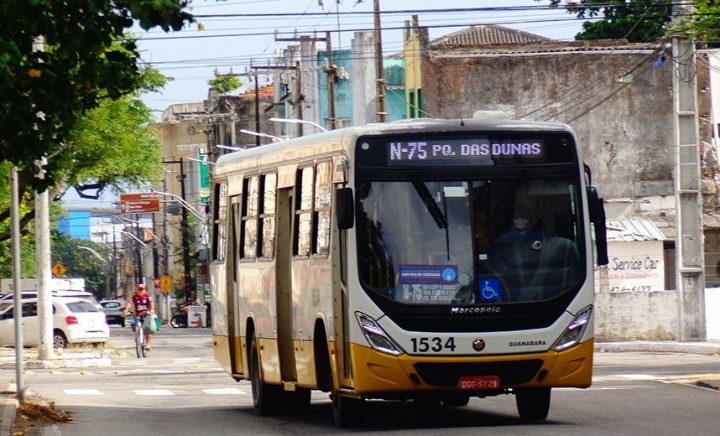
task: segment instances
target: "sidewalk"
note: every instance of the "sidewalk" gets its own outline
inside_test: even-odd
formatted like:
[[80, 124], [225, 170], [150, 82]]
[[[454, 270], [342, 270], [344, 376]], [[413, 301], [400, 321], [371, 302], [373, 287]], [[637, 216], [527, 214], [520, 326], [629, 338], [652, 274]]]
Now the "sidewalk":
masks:
[[[39, 360], [37, 349], [23, 349], [23, 367], [25, 371], [32, 369], [76, 368], [105, 367], [111, 365], [111, 357], [114, 351], [108, 350], [87, 351], [86, 349], [56, 351], [53, 359]], [[13, 380], [0, 380], [0, 436], [11, 435], [12, 428], [16, 417], [16, 411], [19, 404], [16, 396], [15, 372], [11, 376], [7, 376]], [[0, 347], [0, 370], [16, 370], [16, 358], [14, 348]]]
[[[669, 342], [631, 341], [621, 342], [601, 342], [595, 344], [595, 352], [647, 352], [696, 354], [720, 356], [720, 342]], [[53, 359], [44, 361], [37, 360], [37, 349], [25, 349], [23, 355], [24, 369], [81, 368], [110, 366], [113, 351], [99, 351], [73, 350], [57, 353]], [[10, 435], [18, 406], [15, 383], [8, 380], [0, 380], [0, 436]], [[0, 348], [0, 370], [15, 370], [15, 359], [14, 348]], [[697, 381], [698, 386], [720, 390], [720, 379]]]

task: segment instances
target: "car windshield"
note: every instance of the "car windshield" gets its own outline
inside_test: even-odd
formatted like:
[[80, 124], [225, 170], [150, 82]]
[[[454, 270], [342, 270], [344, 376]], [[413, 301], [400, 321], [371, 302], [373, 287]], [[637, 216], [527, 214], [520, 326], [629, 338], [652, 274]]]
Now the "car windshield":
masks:
[[66, 303], [66, 305], [70, 311], [74, 313], [93, 312], [100, 312], [100, 310], [92, 303], [88, 301], [80, 301], [78, 302]]
[[[578, 187], [569, 179], [526, 178], [522, 180], [412, 181], [385, 181], [363, 182], [357, 189], [357, 232], [359, 277], [367, 289], [398, 302], [409, 304], [466, 304], [537, 301], [550, 299], [576, 288], [583, 276], [584, 266], [580, 256], [583, 244], [577, 195]], [[516, 210], [524, 209], [522, 214], [526, 217], [516, 217]], [[523, 230], [514, 227], [514, 223], [523, 224]]]
[[111, 309], [120, 308], [121, 306], [122, 305], [118, 302], [101, 302], [100, 304], [106, 309]]

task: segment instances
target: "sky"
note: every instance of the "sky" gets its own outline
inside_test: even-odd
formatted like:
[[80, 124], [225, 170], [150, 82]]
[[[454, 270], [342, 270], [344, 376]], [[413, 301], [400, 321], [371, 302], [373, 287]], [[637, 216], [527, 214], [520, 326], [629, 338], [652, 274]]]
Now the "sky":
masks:
[[[334, 49], [348, 49], [354, 32], [373, 29], [373, 0], [193, 0], [191, 12], [205, 29], [200, 31], [196, 23], [178, 32], [165, 33], [161, 29], [147, 32], [138, 28], [133, 32], [138, 37], [142, 60], [173, 79], [160, 93], [151, 93], [143, 95], [143, 101], [154, 110], [157, 119], [169, 105], [186, 102], [201, 101], [207, 98], [208, 87], [207, 81], [213, 77], [216, 70], [220, 73], [245, 73], [251, 65], [270, 65], [275, 52], [295, 43], [274, 40], [276, 35], [281, 38], [310, 35], [315, 31], [321, 37], [331, 30]], [[379, 0], [383, 30], [382, 39], [384, 56], [402, 51], [402, 27], [414, 15], [418, 15], [419, 25], [428, 27], [431, 40], [475, 24], [497, 24], [560, 40], [572, 40], [580, 30], [582, 22], [562, 9], [550, 9], [548, 0], [446, 0], [442, 1], [418, 0]], [[82, 199], [71, 188], [63, 199], [67, 206], [82, 207], [101, 207], [116, 201], [114, 193], [104, 192], [101, 201]], [[477, 11], [453, 12], [447, 9], [477, 9]], [[247, 16], [247, 14], [262, 14], [262, 16]]]
[[[348, 49], [354, 32], [373, 29], [373, 0], [193, 0], [190, 11], [202, 26], [201, 31], [196, 23], [178, 32], [164, 33], [161, 29], [148, 32], [137, 29], [135, 33], [140, 39], [139, 44], [143, 61], [173, 79], [161, 92], [143, 95], [143, 101], [159, 115], [171, 104], [203, 100], [207, 98], [207, 81], [214, 77], [214, 73], [246, 73], [251, 65], [264, 66], [271, 65], [274, 53], [296, 43], [275, 40], [276, 36], [282, 38], [316, 35], [323, 38], [326, 31], [331, 31], [333, 49]], [[431, 1], [427, 0], [379, 0], [381, 13], [383, 53], [387, 55], [402, 51], [402, 26], [414, 15], [418, 15], [420, 25], [428, 27], [431, 40], [475, 24], [497, 24], [560, 40], [572, 40], [580, 30], [582, 22], [564, 10], [548, 8], [549, 0], [488, 0], [482, 1], [458, 0]], [[454, 8], [477, 9], [472, 11], [447, 11]], [[253, 17], [246, 14], [262, 14]]]

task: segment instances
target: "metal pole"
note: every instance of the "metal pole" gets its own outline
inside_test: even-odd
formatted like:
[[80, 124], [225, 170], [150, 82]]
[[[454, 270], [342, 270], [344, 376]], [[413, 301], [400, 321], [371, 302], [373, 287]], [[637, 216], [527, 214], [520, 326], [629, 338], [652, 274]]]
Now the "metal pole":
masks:
[[[256, 133], [260, 133], [260, 126], [259, 103], [259, 92], [258, 75], [256, 71], [254, 75], [255, 93], [255, 129]], [[256, 146], [260, 146], [260, 136], [256, 136]]]
[[19, 217], [19, 193], [17, 173], [17, 169], [13, 166], [10, 171], [11, 204], [12, 238], [11, 244], [12, 248], [12, 261], [14, 301], [14, 316], [16, 367], [16, 393], [19, 403], [24, 403], [23, 356], [22, 316], [20, 283], [21, 275], [21, 255], [20, 240]]
[[[296, 96], [294, 100], [295, 101], [297, 118], [301, 120], [303, 119], [303, 102], [304, 98], [302, 94], [302, 71], [300, 67], [300, 62], [296, 62]], [[303, 124], [298, 122], [297, 126], [297, 130], [298, 136], [303, 136]]]
[[381, 32], [380, 11], [379, 0], [374, 0], [374, 28], [375, 50], [376, 89], [376, 100], [377, 122], [383, 122], [386, 120], [385, 103], [384, 76], [382, 52], [382, 41]]
[[326, 47], [328, 63], [327, 75], [328, 89], [328, 128], [333, 131], [336, 127], [335, 98], [335, 86], [336, 70], [334, 64], [331, 40], [331, 33], [326, 31]]
[[[135, 283], [144, 283], [143, 269], [142, 254], [142, 249], [139, 243], [136, 242], [136, 278]], [[139, 224], [139, 215], [135, 213], [135, 234], [138, 240], [142, 240], [141, 239]]]
[[[183, 286], [185, 295], [186, 303], [189, 304], [191, 299], [191, 285], [190, 260], [189, 233], [188, 212], [186, 207], [181, 207], [182, 219], [182, 241], [183, 255], [184, 277], [184, 281]], [[186, 203], [185, 175], [184, 168], [184, 163], [182, 158], [179, 159], [180, 169], [181, 198]]]

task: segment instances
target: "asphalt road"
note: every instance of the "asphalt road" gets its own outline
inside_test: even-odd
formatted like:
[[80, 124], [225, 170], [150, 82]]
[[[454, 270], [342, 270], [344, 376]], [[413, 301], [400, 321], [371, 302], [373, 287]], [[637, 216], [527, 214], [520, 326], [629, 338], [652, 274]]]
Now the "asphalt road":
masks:
[[136, 359], [132, 353], [132, 343], [128, 331], [113, 327], [113, 345], [123, 354], [113, 359], [112, 366], [103, 368], [34, 370], [26, 376], [29, 390], [55, 401], [57, 406], [72, 413], [73, 422], [51, 426], [35, 434], [86, 436], [101, 434], [114, 435], [223, 435], [391, 433], [405, 435], [467, 435], [488, 434], [519, 435], [711, 435], [718, 434], [718, 407], [720, 403], [720, 391], [693, 386], [694, 379], [720, 373], [720, 356], [661, 353], [597, 353], [593, 387], [587, 390], [555, 389], [548, 421], [527, 424], [519, 420], [512, 395], [472, 400], [467, 407], [438, 409], [424, 408], [408, 403], [368, 402], [366, 425], [359, 429], [342, 430], [334, 427], [328, 394], [315, 393], [309, 412], [296, 416], [257, 417], [253, 412], [249, 382], [235, 382], [212, 361], [210, 332], [206, 329], [164, 330], [157, 335], [149, 359]]

